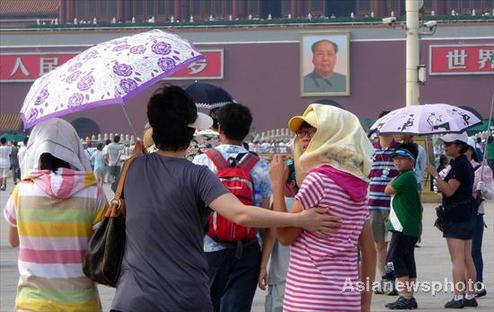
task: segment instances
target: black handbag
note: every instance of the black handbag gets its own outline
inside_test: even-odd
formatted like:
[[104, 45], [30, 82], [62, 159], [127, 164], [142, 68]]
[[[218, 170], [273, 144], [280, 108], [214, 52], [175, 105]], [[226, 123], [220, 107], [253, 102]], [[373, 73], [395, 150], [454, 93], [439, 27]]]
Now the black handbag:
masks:
[[443, 232], [445, 221], [445, 211], [443, 205], [439, 205], [439, 206], [435, 208], [437, 217], [434, 223], [434, 226], [440, 230], [442, 232]]
[[108, 209], [102, 222], [89, 241], [83, 265], [83, 272], [88, 278], [97, 283], [112, 287], [116, 287], [120, 272], [125, 245], [125, 204], [123, 196], [123, 190], [128, 169], [136, 157], [132, 156], [124, 165], [118, 183], [114, 198], [110, 201]]

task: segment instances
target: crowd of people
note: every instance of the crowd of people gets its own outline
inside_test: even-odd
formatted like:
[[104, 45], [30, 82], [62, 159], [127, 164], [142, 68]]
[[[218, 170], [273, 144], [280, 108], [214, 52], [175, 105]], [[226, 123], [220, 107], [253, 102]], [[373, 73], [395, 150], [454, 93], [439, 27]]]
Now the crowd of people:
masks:
[[[421, 197], [426, 173], [434, 178], [437, 190], [442, 194], [441, 228], [451, 256], [455, 294], [444, 308], [474, 307], [478, 304], [475, 297], [484, 296], [482, 248], [484, 200], [493, 198], [493, 168], [481, 165], [477, 145], [464, 134], [448, 134], [440, 137], [447, 157], [439, 170], [427, 163], [425, 150], [409, 136], [394, 137], [382, 134], [371, 141], [353, 113], [330, 105], [312, 104], [300, 115], [289, 119], [288, 127], [294, 138], [289, 149], [268, 159], [262, 157], [245, 142], [254, 119], [247, 106], [237, 103], [225, 105], [207, 115], [199, 113], [191, 97], [179, 87], [166, 86], [154, 92], [147, 105], [148, 123], [142, 141], [136, 141], [131, 150], [136, 157], [125, 178], [126, 226], [125, 249], [115, 295], [111, 307], [112, 311], [250, 311], [257, 287], [268, 290], [265, 303], [265, 311], [370, 311], [373, 292], [400, 295], [395, 301], [385, 304], [388, 309], [416, 309], [419, 305], [412, 290], [418, 276], [414, 253], [422, 235], [422, 210]], [[82, 144], [73, 127], [66, 121], [55, 118], [37, 124], [20, 151], [0, 140], [0, 187], [5, 190], [6, 172], [11, 169], [23, 177], [13, 190], [4, 210], [4, 217], [10, 225], [9, 238], [11, 245], [19, 248], [19, 281], [15, 309], [41, 311], [100, 311], [101, 305], [95, 283], [83, 274], [82, 265], [89, 240], [109, 208], [102, 186], [118, 180], [123, 162], [130, 156], [118, 135], [103, 144]], [[363, 290], [347, 286], [368, 281], [373, 284], [377, 274], [379, 287]], [[493, 140], [489, 138], [486, 156], [494, 166]], [[17, 153], [20, 165], [15, 166], [9, 157]], [[458, 285], [462, 282], [469, 286], [463, 292]]]

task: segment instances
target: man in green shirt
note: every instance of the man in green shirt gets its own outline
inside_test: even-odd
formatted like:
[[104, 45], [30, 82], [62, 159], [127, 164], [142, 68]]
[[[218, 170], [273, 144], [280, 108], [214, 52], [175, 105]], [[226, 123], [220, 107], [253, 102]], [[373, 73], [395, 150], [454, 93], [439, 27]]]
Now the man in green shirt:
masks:
[[419, 196], [416, 177], [414, 171], [414, 167], [418, 154], [418, 149], [416, 143], [404, 143], [399, 145], [391, 156], [392, 156], [396, 169], [401, 173], [386, 186], [385, 193], [389, 195], [393, 195], [391, 201], [391, 209], [386, 229], [392, 233], [391, 241], [386, 259], [386, 263], [392, 263], [393, 270], [384, 278], [393, 280], [396, 278], [396, 286], [401, 296], [394, 302], [384, 305], [390, 309], [417, 309], [417, 303], [413, 295], [413, 285], [416, 279], [416, 268], [414, 254], [414, 248], [421, 234], [422, 228], [422, 207]]

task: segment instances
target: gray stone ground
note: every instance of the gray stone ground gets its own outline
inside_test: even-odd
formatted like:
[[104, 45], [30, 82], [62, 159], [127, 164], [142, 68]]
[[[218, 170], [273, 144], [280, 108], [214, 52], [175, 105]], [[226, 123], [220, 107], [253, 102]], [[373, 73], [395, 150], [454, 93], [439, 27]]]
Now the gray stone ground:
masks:
[[[424, 204], [424, 230], [421, 247], [416, 249], [416, 255], [418, 279], [424, 281], [442, 281], [446, 278], [451, 281], [451, 266], [445, 241], [437, 230], [432, 227], [435, 204]], [[17, 250], [10, 247], [8, 243], [8, 225], [3, 219], [0, 223], [0, 312], [13, 310], [18, 274], [16, 262], [17, 256]], [[484, 255], [484, 278], [489, 292], [487, 296], [479, 299], [479, 307], [476, 311], [493, 311], [494, 305], [494, 212], [494, 202], [490, 201], [488, 205], [486, 221], [488, 227], [485, 232], [483, 249]], [[451, 293], [440, 292], [434, 296], [429, 292], [420, 291], [416, 295], [420, 311], [442, 311], [444, 303], [452, 297]], [[372, 311], [388, 311], [384, 307], [385, 303], [395, 300], [396, 297], [390, 297], [383, 295], [373, 295]], [[110, 288], [101, 287], [100, 290], [104, 311], [108, 311], [110, 306], [114, 291]], [[258, 290], [255, 297], [252, 311], [264, 311], [264, 291]], [[6, 192], [0, 192], [0, 206], [2, 210], [12, 189], [10, 185]], [[111, 193], [107, 187], [107, 194], [110, 199]]]

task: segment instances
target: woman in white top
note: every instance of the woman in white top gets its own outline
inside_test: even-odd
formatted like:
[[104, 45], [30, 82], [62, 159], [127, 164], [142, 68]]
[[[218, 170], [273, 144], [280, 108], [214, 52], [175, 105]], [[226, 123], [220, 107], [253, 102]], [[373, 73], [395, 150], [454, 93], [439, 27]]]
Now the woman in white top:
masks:
[[11, 146], [7, 146], [7, 142], [5, 138], [1, 138], [0, 141], [0, 190], [2, 191], [6, 190], [6, 183], [8, 175], [8, 173], [10, 169], [10, 157], [9, 157], [12, 150]]

